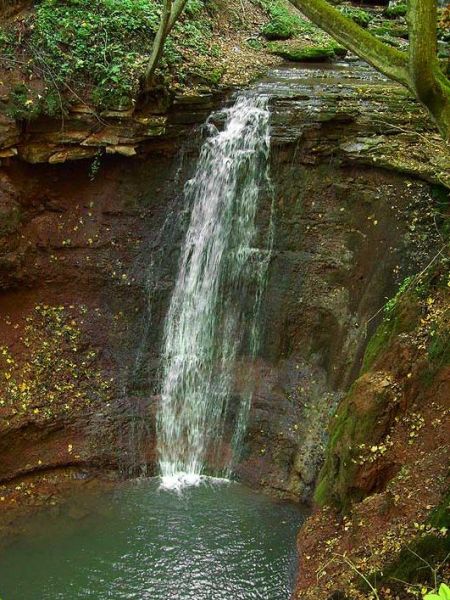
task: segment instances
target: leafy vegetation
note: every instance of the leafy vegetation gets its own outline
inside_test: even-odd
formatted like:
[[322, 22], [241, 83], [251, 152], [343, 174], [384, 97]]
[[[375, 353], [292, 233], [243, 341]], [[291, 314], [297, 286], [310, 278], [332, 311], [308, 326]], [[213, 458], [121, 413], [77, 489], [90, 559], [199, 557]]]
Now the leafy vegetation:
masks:
[[398, 3], [400, 4], [395, 4], [391, 6], [386, 7], [384, 11], [384, 15], [389, 18], [395, 18], [401, 16], [405, 16], [407, 13], [407, 8], [408, 8], [406, 3]]
[[363, 9], [352, 7], [346, 6], [338, 7], [342, 15], [349, 17], [353, 21], [359, 25], [363, 27], [368, 27], [368, 26], [372, 19], [372, 15], [367, 11]]
[[442, 583], [440, 586], [437, 594], [434, 593], [428, 594], [424, 596], [424, 600], [450, 600], [450, 589], [446, 584]]
[[[87, 98], [98, 108], [118, 108], [129, 107], [138, 94], [142, 74], [152, 48], [154, 36], [158, 26], [160, 9], [158, 3], [146, 0], [100, 0], [94, 3], [87, 0], [71, 0], [63, 3], [58, 0], [42, 0], [24, 23], [25, 34], [18, 36], [13, 26], [6, 30], [1, 30], [0, 41], [0, 52], [6, 60], [14, 54], [23, 56], [25, 80], [37, 75], [45, 81], [45, 89], [36, 89], [24, 83], [13, 90], [12, 104], [12, 116], [16, 118], [31, 118], [41, 113], [56, 114], [64, 110], [68, 91], [73, 101]], [[166, 72], [176, 68], [178, 78], [184, 78], [183, 54], [193, 49], [200, 55], [208, 53], [211, 49], [211, 28], [207, 19], [197, 18], [205, 8], [201, 0], [189, 0], [182, 18], [168, 41], [160, 67]]]
[[267, 11], [270, 17], [270, 21], [262, 27], [262, 34], [269, 40], [286, 40], [302, 33], [312, 33], [317, 32], [317, 28], [309, 22], [302, 18], [297, 14], [293, 13], [282, 0], [276, 0], [275, 2], [268, 0], [260, 0], [259, 5]]

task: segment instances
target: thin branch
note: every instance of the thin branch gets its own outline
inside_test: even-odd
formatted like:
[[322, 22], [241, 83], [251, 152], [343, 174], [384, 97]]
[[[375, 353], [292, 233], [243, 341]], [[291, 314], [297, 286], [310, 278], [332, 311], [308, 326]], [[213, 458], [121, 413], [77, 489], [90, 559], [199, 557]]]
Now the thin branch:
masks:
[[[422, 275], [431, 267], [439, 256], [443, 253], [446, 248], [450, 243], [446, 243], [421, 272], [413, 277], [407, 287], [405, 288], [404, 293], [408, 291], [414, 283], [419, 280]], [[390, 300], [386, 300], [388, 301], [380, 307], [375, 314], [366, 321], [364, 326], [366, 331], [367, 336], [367, 328], [368, 324], [378, 316], [388, 304]]]
[[336, 556], [340, 557], [352, 570], [364, 580], [371, 590], [377, 600], [380, 600], [377, 589], [373, 586], [373, 585], [361, 571], [359, 571], [357, 567], [344, 555], [336, 554]]
[[160, 24], [153, 43], [152, 51], [145, 73], [145, 86], [148, 88], [154, 72], [162, 54], [164, 46], [168, 33], [168, 29], [170, 21], [172, 8], [172, 0], [164, 0], [162, 10]]

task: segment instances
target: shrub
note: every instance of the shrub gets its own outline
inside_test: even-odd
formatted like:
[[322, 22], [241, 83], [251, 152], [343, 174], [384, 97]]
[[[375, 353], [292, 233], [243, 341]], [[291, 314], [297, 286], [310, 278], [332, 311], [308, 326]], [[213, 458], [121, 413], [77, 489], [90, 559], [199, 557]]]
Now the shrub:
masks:
[[285, 40], [293, 37], [301, 33], [311, 33], [317, 31], [316, 27], [309, 22], [303, 19], [290, 11], [288, 7], [280, 0], [274, 1], [264, 0], [260, 0], [259, 4], [270, 15], [270, 21], [262, 28], [261, 32], [268, 40]]
[[339, 10], [341, 13], [349, 18], [359, 25], [365, 28], [369, 25], [372, 19], [372, 15], [367, 11], [361, 9], [350, 7], [344, 6], [346, 7], [340, 7]]
[[[41, 0], [23, 23], [25, 31], [20, 38], [12, 31], [0, 30], [0, 50], [3, 54], [8, 45], [12, 57], [19, 52], [25, 54], [24, 81], [31, 72], [44, 79], [46, 84], [45, 95], [27, 92], [26, 86], [14, 95], [11, 110], [17, 118], [32, 118], [41, 113], [50, 114], [56, 110], [61, 111], [59, 95], [85, 99], [99, 108], [116, 108], [129, 107], [139, 92], [141, 76], [152, 49], [154, 37], [159, 24], [160, 4], [154, 0], [78, 0]], [[199, 13], [205, 9], [202, 0], [189, 0], [182, 18], [176, 25], [166, 47], [160, 69], [167, 71], [177, 64], [177, 75], [183, 72], [182, 52], [187, 49], [195, 51], [193, 55], [210, 53], [211, 26], [207, 18], [198, 18]]]
[[405, 16], [407, 13], [407, 4], [405, 3], [401, 3], [396, 5], [390, 6], [385, 9], [383, 13], [386, 17], [391, 18], [396, 18], [401, 16]]

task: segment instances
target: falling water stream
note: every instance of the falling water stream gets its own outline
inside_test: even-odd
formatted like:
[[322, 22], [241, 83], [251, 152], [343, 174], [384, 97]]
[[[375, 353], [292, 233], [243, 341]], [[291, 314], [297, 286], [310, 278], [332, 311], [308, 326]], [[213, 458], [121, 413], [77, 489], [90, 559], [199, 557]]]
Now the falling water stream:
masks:
[[239, 450], [251, 396], [251, 387], [242, 395], [235, 419], [230, 452], [220, 460], [218, 456], [227, 417], [236, 355], [245, 342], [247, 355], [252, 356], [257, 350], [259, 301], [264, 284], [271, 244], [271, 232], [262, 251], [255, 248], [256, 227], [255, 220], [261, 188], [268, 185], [269, 119], [268, 100], [266, 96], [254, 94], [239, 97], [233, 106], [226, 111], [224, 128], [220, 132], [210, 119], [208, 123], [209, 136], [202, 148], [195, 175], [186, 185], [185, 196], [192, 208], [191, 219], [181, 252], [178, 274], [166, 322], [164, 340], [162, 398], [157, 420], [159, 461], [164, 486], [170, 488], [198, 482], [204, 472], [227, 476]]

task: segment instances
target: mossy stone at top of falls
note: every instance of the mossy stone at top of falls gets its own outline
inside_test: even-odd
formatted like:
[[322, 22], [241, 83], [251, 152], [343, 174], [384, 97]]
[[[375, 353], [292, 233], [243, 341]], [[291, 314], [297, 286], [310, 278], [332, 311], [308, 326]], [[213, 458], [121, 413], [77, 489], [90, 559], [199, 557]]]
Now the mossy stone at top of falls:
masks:
[[269, 48], [272, 53], [285, 59], [294, 62], [323, 62], [331, 60], [337, 57], [342, 57], [346, 55], [347, 50], [337, 44], [317, 45], [307, 45], [302, 42], [297, 42], [288, 44], [281, 42], [275, 42], [270, 44]]

